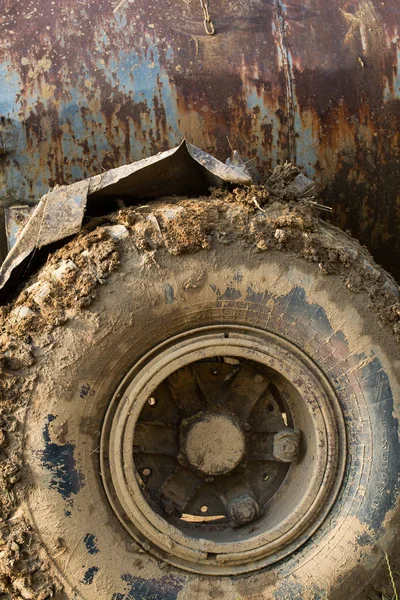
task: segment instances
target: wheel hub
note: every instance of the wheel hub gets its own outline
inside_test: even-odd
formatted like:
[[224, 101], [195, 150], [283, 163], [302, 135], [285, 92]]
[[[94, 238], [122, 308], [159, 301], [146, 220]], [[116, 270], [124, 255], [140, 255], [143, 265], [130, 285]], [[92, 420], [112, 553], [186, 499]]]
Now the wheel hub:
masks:
[[244, 456], [246, 444], [245, 437], [238, 424], [230, 416], [218, 414], [206, 414], [196, 418], [191, 424], [187, 421], [182, 422], [181, 446], [190, 465], [203, 474], [211, 476], [217, 476], [229, 473], [238, 466]]
[[200, 573], [222, 575], [252, 571], [281, 559], [305, 542], [323, 521], [339, 490], [346, 455], [344, 425], [336, 395], [316, 365], [298, 348], [273, 334], [243, 327], [206, 328], [178, 336], [156, 348], [135, 365], [115, 394], [105, 419], [101, 442], [101, 471], [107, 496], [120, 522], [137, 541], [156, 556], [179, 567]]

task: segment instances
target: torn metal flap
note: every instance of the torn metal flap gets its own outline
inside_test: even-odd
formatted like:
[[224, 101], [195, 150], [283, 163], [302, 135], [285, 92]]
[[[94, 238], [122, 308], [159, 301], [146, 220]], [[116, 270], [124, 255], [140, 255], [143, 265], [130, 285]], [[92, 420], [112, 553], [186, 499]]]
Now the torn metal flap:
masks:
[[[248, 178], [251, 183], [252, 177], [250, 172], [245, 162], [237, 150], [233, 150], [232, 157], [228, 158], [225, 162], [226, 165], [230, 167], [243, 174], [243, 176]], [[250, 162], [252, 161], [247, 161]]]
[[56, 189], [43, 196], [34, 212], [18, 236], [17, 240], [6, 257], [0, 269], [0, 289], [8, 280], [13, 270], [17, 266], [36, 249], [74, 234], [80, 230], [87, 200], [87, 194], [89, 187], [89, 180], [84, 180], [73, 184]]
[[198, 195], [207, 193], [210, 186], [218, 187], [226, 183], [248, 185], [253, 181], [244, 164], [225, 164], [193, 145], [184, 140], [178, 147], [131, 164], [114, 169], [91, 179], [89, 193], [90, 201], [108, 198], [127, 198], [132, 200], [136, 198], [153, 198], [171, 195]]
[[199, 195], [207, 192], [210, 186], [219, 187], [225, 183], [247, 185], [252, 183], [251, 177], [244, 163], [238, 161], [225, 164], [184, 140], [179, 146], [151, 157], [111, 170], [107, 172], [67, 186], [58, 187], [42, 197], [35, 211], [22, 230], [0, 269], [0, 289], [8, 281], [13, 270], [36, 249], [65, 238], [78, 232], [81, 228], [86, 206], [88, 201], [95, 204], [96, 200], [128, 198], [133, 202], [141, 198], [153, 198], [170, 195]]

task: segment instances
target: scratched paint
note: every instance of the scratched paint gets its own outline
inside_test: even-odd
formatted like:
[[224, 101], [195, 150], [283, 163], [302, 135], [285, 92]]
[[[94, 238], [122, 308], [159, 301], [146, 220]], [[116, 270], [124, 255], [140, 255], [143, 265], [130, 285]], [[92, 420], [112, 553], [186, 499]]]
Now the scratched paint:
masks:
[[138, 0], [124, 3], [114, 12], [117, 0], [51, 3], [46, 0], [4, 0], [0, 49], [0, 132], [5, 140], [5, 152], [0, 157], [0, 204], [15, 202], [35, 202], [52, 185], [68, 183], [175, 146], [183, 137], [223, 160], [230, 154], [230, 144], [248, 160], [255, 176], [261, 178], [276, 163], [294, 158], [317, 183], [326, 201], [335, 207], [334, 222], [351, 230], [374, 251], [376, 258], [400, 277], [399, 203], [398, 186], [400, 175], [400, 8], [398, 0], [306, 0], [298, 4], [282, 0], [210, 0], [210, 12], [217, 34], [209, 37], [204, 33], [203, 16], [198, 0]]

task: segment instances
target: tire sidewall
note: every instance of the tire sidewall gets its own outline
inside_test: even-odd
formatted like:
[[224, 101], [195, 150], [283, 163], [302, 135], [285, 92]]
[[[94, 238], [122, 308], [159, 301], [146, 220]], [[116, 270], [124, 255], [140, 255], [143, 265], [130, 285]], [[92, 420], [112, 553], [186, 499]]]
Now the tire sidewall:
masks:
[[[316, 267], [282, 252], [257, 253], [240, 243], [183, 257], [160, 253], [157, 266], [143, 267], [141, 255], [126, 243], [121, 270], [112, 276], [90, 308], [56, 331], [54, 349], [39, 361], [39, 375], [26, 420], [26, 454], [27, 472], [34, 483], [28, 503], [31, 517], [52, 557], [56, 538], [62, 538], [66, 550], [54, 561], [69, 589], [78, 590], [82, 597], [113, 597], [150, 585], [162, 598], [211, 597], [223, 592], [224, 598], [310, 598], [331, 589], [355, 590], [358, 580], [366, 582], [396, 535], [395, 515], [398, 502], [399, 452], [397, 412], [399, 405], [397, 370], [400, 352], [385, 329], [380, 326], [363, 293], [351, 294], [339, 277], [316, 275]], [[111, 397], [132, 365], [153, 347], [174, 335], [199, 327], [224, 323], [256, 327], [286, 338], [306, 352], [327, 376], [340, 402], [346, 425], [348, 455], [342, 487], [328, 518], [307, 543], [290, 558], [245, 577], [202, 577], [170, 567], [144, 552], [123, 529], [112, 512], [102, 488], [97, 451], [102, 423]], [[95, 539], [97, 552], [80, 561], [88, 535]], [[85, 581], [85, 573], [94, 573], [90, 586]], [[70, 456], [69, 462], [59, 462], [63, 452]], [[51, 504], [52, 514], [45, 514]], [[107, 552], [110, 543], [115, 551]]]

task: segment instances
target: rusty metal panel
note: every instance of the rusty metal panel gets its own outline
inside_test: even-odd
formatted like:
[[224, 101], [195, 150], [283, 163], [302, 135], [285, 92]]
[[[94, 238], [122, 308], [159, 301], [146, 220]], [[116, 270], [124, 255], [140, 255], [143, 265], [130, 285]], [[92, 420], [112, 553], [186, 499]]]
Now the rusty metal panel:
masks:
[[400, 240], [398, 233], [400, 222], [400, 75], [400, 3], [396, 0], [389, 2], [359, 1], [305, 3], [310, 9], [314, 6], [314, 14], [309, 14], [307, 20], [289, 19], [286, 24], [287, 56], [294, 87], [292, 96], [296, 138], [294, 159], [301, 164], [324, 192], [326, 201], [334, 208], [335, 222], [345, 229], [349, 229], [374, 252], [375, 258], [400, 278]]
[[316, 182], [334, 208], [337, 222], [361, 237], [385, 265], [399, 272], [400, 243], [395, 234], [400, 224], [399, 178], [400, 85], [399, 0], [209, 0], [210, 13], [216, 32], [213, 36], [206, 34], [199, 0], [67, 0], [61, 3], [50, 0], [1, 0], [0, 73], [0, 204], [35, 202], [53, 185], [69, 183], [173, 147], [185, 138], [224, 161], [230, 153], [230, 144], [239, 150], [259, 177], [278, 162], [295, 159]]

